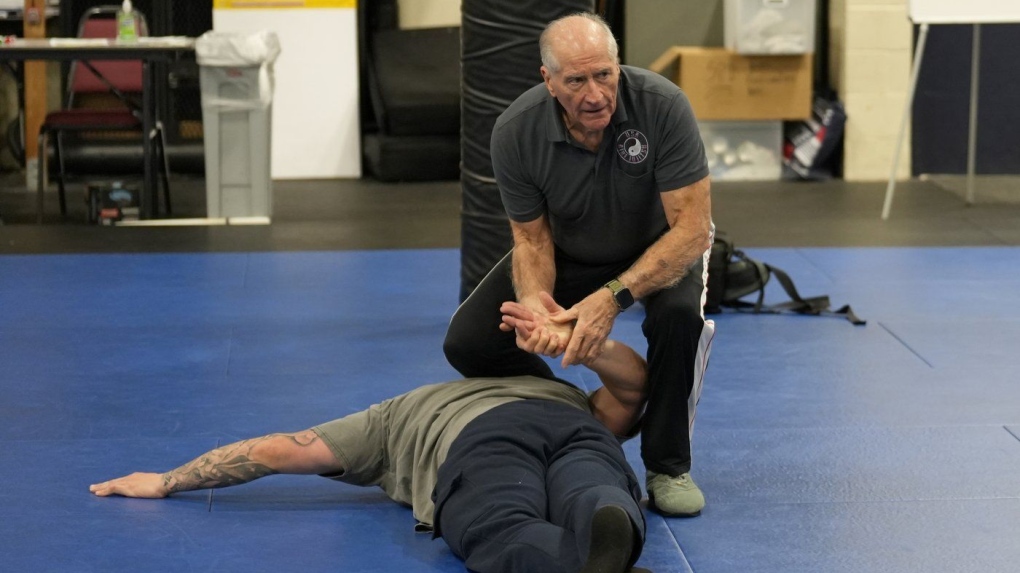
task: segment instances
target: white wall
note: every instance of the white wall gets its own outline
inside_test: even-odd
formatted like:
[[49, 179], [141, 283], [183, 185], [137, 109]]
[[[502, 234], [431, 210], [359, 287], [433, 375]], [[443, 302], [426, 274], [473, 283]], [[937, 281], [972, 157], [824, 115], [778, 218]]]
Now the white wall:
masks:
[[280, 39], [281, 54], [275, 65], [276, 88], [274, 96], [272, 126], [272, 178], [279, 179], [355, 178], [361, 176], [356, 10], [352, 8], [299, 9], [215, 9], [213, 25], [216, 31], [246, 33], [262, 30], [274, 30]]
[[461, 18], [461, 0], [398, 0], [399, 20], [399, 26], [403, 29], [460, 26]]
[[[276, 87], [273, 108], [272, 143], [272, 178], [279, 179], [361, 177], [361, 164], [356, 10], [352, 8], [314, 9], [310, 8], [218, 9], [213, 12], [216, 31], [247, 33], [267, 29], [276, 32], [280, 39], [282, 52], [275, 65]], [[399, 0], [401, 28], [421, 28], [459, 26], [461, 0]]]

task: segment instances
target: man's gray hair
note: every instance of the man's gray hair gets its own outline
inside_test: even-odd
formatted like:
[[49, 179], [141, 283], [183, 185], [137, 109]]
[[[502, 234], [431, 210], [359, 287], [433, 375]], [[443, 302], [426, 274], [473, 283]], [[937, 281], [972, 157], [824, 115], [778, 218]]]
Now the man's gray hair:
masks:
[[552, 71], [559, 71], [560, 65], [553, 53], [551, 33], [561, 22], [567, 19], [579, 17], [587, 20], [594, 24], [596, 29], [601, 31], [606, 42], [608, 55], [615, 62], [618, 58], [618, 45], [610, 27], [603, 18], [596, 14], [589, 12], [579, 12], [555, 20], [547, 24], [540, 37], [539, 43], [542, 65]]

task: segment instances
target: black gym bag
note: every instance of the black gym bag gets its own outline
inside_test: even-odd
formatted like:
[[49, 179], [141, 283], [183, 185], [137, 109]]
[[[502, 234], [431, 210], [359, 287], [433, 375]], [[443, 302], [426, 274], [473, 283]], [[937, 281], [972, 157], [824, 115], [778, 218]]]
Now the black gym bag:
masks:
[[[855, 325], [863, 325], [867, 323], [855, 315], [848, 304], [834, 311], [829, 311], [830, 301], [827, 295], [805, 298], [801, 297], [787, 273], [781, 269], [749, 257], [742, 251], [735, 248], [732, 242], [721, 233], [717, 233], [710, 254], [706, 303], [704, 309], [706, 314], [722, 313], [724, 307], [746, 312], [777, 314], [787, 312], [809, 315], [826, 316], [842, 316]], [[763, 304], [765, 287], [773, 274], [791, 300], [786, 302], [769, 305]], [[759, 293], [755, 303], [739, 299], [755, 292]]]

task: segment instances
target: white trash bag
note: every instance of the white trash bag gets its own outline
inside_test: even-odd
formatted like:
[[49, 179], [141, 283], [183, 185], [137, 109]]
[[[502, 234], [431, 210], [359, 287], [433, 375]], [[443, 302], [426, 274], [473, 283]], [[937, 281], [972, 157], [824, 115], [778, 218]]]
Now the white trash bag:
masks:
[[211, 31], [199, 36], [195, 45], [197, 62], [201, 66], [202, 94], [202, 106], [224, 110], [236, 110], [266, 108], [271, 105], [274, 86], [273, 64], [281, 52], [278, 36], [273, 32], [263, 31], [251, 34], [228, 33]]

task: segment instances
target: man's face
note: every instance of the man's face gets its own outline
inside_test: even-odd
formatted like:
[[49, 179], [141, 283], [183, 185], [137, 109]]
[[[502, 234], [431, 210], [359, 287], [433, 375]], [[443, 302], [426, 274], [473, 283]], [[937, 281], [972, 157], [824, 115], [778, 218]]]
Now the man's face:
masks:
[[604, 46], [588, 44], [582, 47], [558, 47], [557, 54], [560, 70], [553, 71], [543, 66], [541, 72], [551, 95], [557, 99], [565, 111], [567, 128], [572, 131], [579, 130], [587, 133], [604, 130], [608, 126], [616, 107], [619, 72], [619, 66], [606, 52]]

